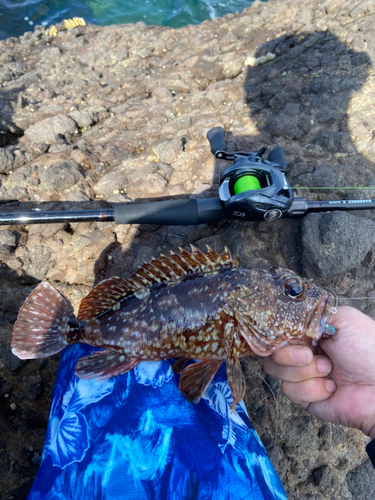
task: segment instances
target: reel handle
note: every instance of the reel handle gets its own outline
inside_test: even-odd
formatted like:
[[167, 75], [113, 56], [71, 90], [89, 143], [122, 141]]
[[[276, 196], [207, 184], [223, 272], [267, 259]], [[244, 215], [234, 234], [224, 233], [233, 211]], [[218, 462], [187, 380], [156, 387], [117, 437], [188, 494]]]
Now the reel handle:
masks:
[[277, 146], [271, 150], [268, 155], [268, 160], [272, 162], [276, 163], [279, 165], [278, 169], [285, 173], [287, 170], [287, 164], [283, 147], [279, 146]]
[[211, 149], [212, 154], [214, 154], [214, 156], [217, 151], [225, 151], [226, 147], [225, 141], [224, 138], [224, 129], [221, 127], [214, 127], [207, 132], [207, 138], [209, 141]]

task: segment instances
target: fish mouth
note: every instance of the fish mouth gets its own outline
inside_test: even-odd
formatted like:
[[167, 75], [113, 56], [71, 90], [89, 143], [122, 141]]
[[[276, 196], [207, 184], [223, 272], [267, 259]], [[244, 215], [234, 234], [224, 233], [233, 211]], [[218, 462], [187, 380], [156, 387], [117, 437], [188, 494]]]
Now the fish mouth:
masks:
[[306, 330], [306, 336], [314, 340], [318, 340], [322, 337], [324, 328], [326, 324], [329, 317], [336, 305], [336, 297], [332, 292], [323, 290], [323, 294], [316, 307], [309, 318]]

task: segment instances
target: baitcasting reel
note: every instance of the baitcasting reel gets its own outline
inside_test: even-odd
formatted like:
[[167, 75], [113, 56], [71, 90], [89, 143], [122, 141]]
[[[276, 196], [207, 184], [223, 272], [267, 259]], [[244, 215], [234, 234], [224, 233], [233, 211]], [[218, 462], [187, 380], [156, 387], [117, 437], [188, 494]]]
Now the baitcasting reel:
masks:
[[263, 219], [271, 221], [279, 218], [287, 214], [293, 202], [293, 196], [291, 188], [285, 176], [287, 168], [283, 148], [277, 146], [269, 152], [267, 161], [261, 157], [267, 150], [267, 146], [254, 153], [240, 151], [232, 153], [225, 152], [224, 131], [222, 127], [215, 127], [208, 132], [207, 136], [211, 146], [211, 151], [217, 159], [231, 160], [235, 163], [223, 171], [220, 177], [219, 197], [224, 207], [233, 217], [245, 220]]

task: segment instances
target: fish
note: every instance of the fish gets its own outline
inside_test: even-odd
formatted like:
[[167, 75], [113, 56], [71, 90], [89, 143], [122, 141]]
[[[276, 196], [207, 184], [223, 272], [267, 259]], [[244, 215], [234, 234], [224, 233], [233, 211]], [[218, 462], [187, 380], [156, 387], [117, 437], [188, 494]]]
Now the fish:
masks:
[[104, 349], [78, 359], [75, 374], [82, 379], [98, 378], [104, 380], [129, 372], [141, 361], [160, 360], [177, 358], [173, 365], [173, 371], [180, 375], [179, 388], [188, 401], [198, 403], [222, 363], [226, 361], [226, 372], [233, 399], [232, 411], [244, 397], [246, 385], [240, 362], [241, 358], [252, 355], [268, 356], [283, 346], [292, 343], [307, 345], [315, 344], [322, 337], [327, 320], [332, 310], [334, 298], [332, 293], [321, 288], [290, 270], [282, 268], [259, 270], [242, 267], [226, 247], [221, 255], [209, 246], [205, 253], [192, 245], [191, 252], [181, 248], [179, 253], [171, 252], [170, 257], [163, 255], [144, 264], [129, 278], [114, 276], [102, 281], [81, 301], [77, 317], [73, 313], [73, 308], [52, 285], [44, 281], [34, 289], [20, 309], [12, 334], [12, 352], [21, 359], [43, 358], [56, 354], [67, 346], [79, 342]]

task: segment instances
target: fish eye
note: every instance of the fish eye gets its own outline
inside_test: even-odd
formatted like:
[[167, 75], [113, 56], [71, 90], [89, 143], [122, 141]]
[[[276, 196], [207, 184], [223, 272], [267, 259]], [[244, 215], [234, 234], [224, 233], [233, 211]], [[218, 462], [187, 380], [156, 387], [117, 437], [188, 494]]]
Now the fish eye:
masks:
[[288, 279], [283, 283], [284, 289], [285, 294], [289, 297], [293, 299], [300, 300], [304, 298], [305, 294], [305, 288], [304, 283], [300, 280], [296, 278], [293, 277]]

